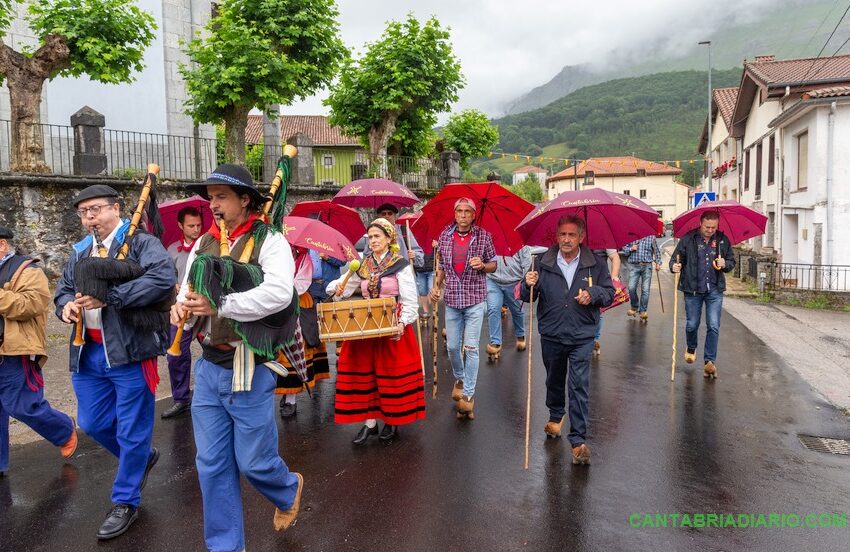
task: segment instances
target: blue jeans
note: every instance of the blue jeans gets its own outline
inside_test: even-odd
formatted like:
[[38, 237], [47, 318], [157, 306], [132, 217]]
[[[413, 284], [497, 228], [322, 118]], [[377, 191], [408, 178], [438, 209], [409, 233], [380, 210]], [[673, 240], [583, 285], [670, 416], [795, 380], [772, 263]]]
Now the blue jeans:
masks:
[[243, 517], [240, 483], [240, 472], [264, 496], [278, 508], [285, 511], [293, 506], [299, 480], [288, 468], [278, 452], [279, 444], [275, 413], [275, 375], [266, 366], [257, 366], [253, 378], [251, 391], [232, 393], [232, 372], [200, 357], [195, 364], [195, 389], [191, 410], [197, 452], [196, 461], [203, 502], [205, 542], [209, 550], [223, 552], [240, 551], [245, 548]]
[[463, 394], [472, 398], [474, 394], [479, 367], [479, 345], [483, 321], [487, 308], [485, 301], [462, 309], [457, 309], [446, 306], [445, 311], [447, 338], [447, 349], [455, 379], [464, 381]]
[[141, 499], [141, 485], [146, 467], [150, 457], [154, 422], [154, 395], [148, 387], [139, 362], [109, 367], [106, 361], [103, 345], [87, 341], [80, 354], [79, 371], [72, 374], [72, 382], [78, 401], [78, 421], [80, 428], [118, 459], [118, 468], [114, 482], [111, 497], [113, 504], [128, 504], [137, 508]]
[[[653, 268], [652, 262], [643, 266], [636, 264], [630, 263], [628, 291], [629, 289], [631, 308], [634, 310], [638, 310], [641, 314], [647, 311], [649, 299]], [[638, 288], [639, 282], [641, 289], [640, 295], [638, 295]]]
[[417, 292], [419, 296], [427, 296], [434, 284], [434, 271], [430, 272], [415, 272], [415, 277], [417, 288]]
[[720, 320], [723, 298], [723, 293], [714, 289], [704, 294], [698, 294], [685, 293], [686, 329], [687, 349], [695, 351], [698, 344], [698, 331], [701, 319], [703, 303], [705, 304], [706, 322], [706, 337], [703, 357], [705, 361], [716, 361], [719, 336]]
[[488, 313], [489, 343], [500, 346], [502, 342], [501, 309], [503, 305], [507, 307], [511, 315], [515, 330], [516, 338], [525, 337], [524, 321], [521, 309], [521, 303], [514, 298], [514, 292], [515, 284], [499, 284], [488, 278], [486, 282], [487, 286], [487, 296], [486, 300]]
[[565, 402], [568, 397], [570, 430], [568, 438], [572, 448], [586, 442], [588, 416], [590, 363], [593, 349], [593, 340], [580, 344], [564, 344], [558, 341], [542, 337], [541, 342], [542, 356], [547, 375], [546, 380], [546, 405], [550, 412], [549, 421], [560, 422], [565, 414]]
[[596, 330], [594, 341], [599, 341], [601, 337], [604, 315], [600, 312], [598, 323], [597, 321]]
[[36, 391], [28, 387], [26, 371], [22, 356], [0, 356], [0, 471], [5, 471], [9, 464], [9, 417], [16, 418], [27, 425], [55, 446], [61, 446], [70, 439], [73, 429], [73, 423], [69, 416], [52, 408], [43, 395], [43, 388], [36, 385]]

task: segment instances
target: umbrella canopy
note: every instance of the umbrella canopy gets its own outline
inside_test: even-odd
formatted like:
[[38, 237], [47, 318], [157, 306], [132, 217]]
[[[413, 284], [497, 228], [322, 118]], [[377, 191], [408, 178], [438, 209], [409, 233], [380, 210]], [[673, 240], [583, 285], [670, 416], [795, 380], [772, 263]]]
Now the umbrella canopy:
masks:
[[417, 212], [412, 212], [406, 213], [402, 215], [397, 218], [397, 223], [404, 225], [408, 220], [412, 226], [422, 215], [422, 210]]
[[689, 231], [700, 227], [700, 218], [703, 213], [713, 211], [719, 213], [719, 230], [724, 233], [733, 245], [765, 233], [768, 217], [733, 200], [720, 200], [711, 202], [704, 202], [697, 207], [687, 211], [673, 220], [674, 237], [680, 238]]
[[330, 200], [322, 200], [320, 201], [301, 201], [290, 211], [289, 215], [310, 218], [315, 218], [338, 231], [351, 242], [355, 242], [366, 233], [366, 228], [359, 215], [354, 209], [335, 203]]
[[309, 218], [294, 216], [286, 216], [283, 220], [282, 232], [290, 245], [314, 250], [345, 262], [360, 258], [350, 240], [333, 228], [318, 220]]
[[169, 201], [160, 203], [158, 207], [164, 228], [164, 232], [161, 238], [162, 243], [166, 247], [179, 240], [183, 237], [179, 227], [177, 218], [179, 211], [185, 207], [190, 206], [196, 207], [201, 214], [202, 223], [201, 227], [203, 233], [212, 223], [214, 218], [209, 207], [209, 201], [196, 195], [186, 199]]
[[532, 204], [513, 193], [503, 186], [494, 182], [484, 183], [461, 183], [447, 185], [423, 207], [421, 217], [410, 227], [425, 253], [429, 253], [433, 250], [432, 241], [437, 238], [444, 229], [455, 221], [454, 204], [460, 198], [471, 198], [476, 204], [475, 223], [492, 234], [495, 249], [498, 255], [512, 256], [524, 246], [523, 238], [516, 231], [517, 224], [534, 208]]
[[409, 207], [419, 202], [419, 198], [407, 188], [390, 180], [382, 179], [362, 179], [353, 181], [342, 188], [331, 201], [338, 204], [354, 208], [364, 208], [375, 209], [386, 202], [399, 207]]
[[529, 245], [550, 246], [557, 242], [557, 230], [558, 220], [564, 215], [574, 215], [584, 219], [586, 226], [585, 245], [591, 249], [620, 248], [633, 241], [657, 233], [658, 213], [647, 204], [631, 196], [612, 192], [597, 188], [585, 190], [563, 192], [526, 216], [517, 229]]

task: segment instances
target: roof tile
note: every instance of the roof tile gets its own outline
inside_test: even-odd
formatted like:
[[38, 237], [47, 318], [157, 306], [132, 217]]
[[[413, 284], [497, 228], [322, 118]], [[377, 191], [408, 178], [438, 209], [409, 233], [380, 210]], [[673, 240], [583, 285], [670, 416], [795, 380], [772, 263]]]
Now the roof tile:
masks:
[[[300, 132], [306, 135], [313, 141], [315, 146], [359, 146], [359, 141], [355, 138], [344, 135], [339, 127], [329, 125], [327, 116], [303, 115], [282, 115], [279, 120], [281, 129], [281, 139], [285, 140]], [[246, 130], [246, 144], [259, 144], [263, 139], [262, 115], [249, 115]]]
[[649, 161], [630, 156], [620, 157], [601, 157], [593, 158], [580, 162], [577, 168], [569, 167], [551, 177], [547, 181], [551, 182], [556, 180], [573, 179], [574, 177], [583, 178], [586, 171], [591, 171], [596, 176], [636, 176], [638, 169], [644, 169], [647, 176], [660, 175], [677, 175], [681, 173], [681, 169], [661, 163]]

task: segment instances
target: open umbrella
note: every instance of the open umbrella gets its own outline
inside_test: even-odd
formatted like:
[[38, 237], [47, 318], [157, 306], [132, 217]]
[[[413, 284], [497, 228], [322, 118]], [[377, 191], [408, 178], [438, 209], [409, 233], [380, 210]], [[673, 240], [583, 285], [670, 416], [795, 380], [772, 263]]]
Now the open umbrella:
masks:
[[318, 201], [301, 201], [290, 211], [289, 216], [295, 216], [311, 218], [315, 218], [340, 232], [344, 236], [353, 243], [362, 237], [366, 232], [366, 228], [357, 212], [351, 208], [335, 203], [330, 200], [322, 200]]
[[585, 245], [592, 249], [619, 248], [637, 239], [657, 233], [658, 214], [653, 208], [638, 199], [628, 195], [611, 192], [597, 188], [585, 190], [563, 192], [526, 216], [517, 229], [529, 245], [550, 246], [556, 243], [558, 219], [566, 215], [574, 215], [584, 219], [586, 226]]
[[362, 179], [353, 181], [342, 188], [331, 201], [338, 204], [354, 208], [364, 208], [375, 209], [386, 202], [399, 207], [409, 207], [419, 202], [419, 198], [407, 188], [395, 182], [384, 179]]
[[694, 208], [680, 215], [673, 220], [674, 237], [680, 238], [688, 232], [700, 227], [700, 218], [703, 213], [713, 211], [719, 213], [719, 230], [724, 233], [733, 245], [765, 233], [768, 217], [733, 200], [720, 200], [711, 202], [705, 202]]
[[161, 237], [162, 244], [167, 247], [183, 237], [182, 233], [178, 226], [177, 218], [179, 211], [185, 207], [190, 206], [197, 208], [201, 214], [202, 223], [201, 228], [205, 229], [209, 227], [214, 219], [207, 200], [197, 195], [190, 197], [191, 198], [169, 201], [160, 203], [158, 207], [165, 231]]
[[314, 250], [345, 262], [358, 259], [359, 256], [351, 242], [337, 230], [318, 220], [309, 218], [294, 216], [285, 216], [283, 220], [282, 232], [290, 245]]
[[397, 219], [397, 223], [404, 225], [407, 221], [412, 225], [421, 217], [422, 211], [417, 212], [411, 212], [400, 215]]
[[447, 226], [455, 221], [454, 205], [457, 200], [465, 197], [473, 200], [476, 205], [475, 224], [491, 233], [497, 255], [512, 256], [524, 246], [523, 238], [516, 231], [517, 224], [534, 208], [532, 204], [513, 193], [503, 186], [494, 182], [484, 183], [461, 183], [447, 185], [423, 207], [421, 216], [411, 227], [414, 235], [426, 254], [433, 250], [432, 243]]

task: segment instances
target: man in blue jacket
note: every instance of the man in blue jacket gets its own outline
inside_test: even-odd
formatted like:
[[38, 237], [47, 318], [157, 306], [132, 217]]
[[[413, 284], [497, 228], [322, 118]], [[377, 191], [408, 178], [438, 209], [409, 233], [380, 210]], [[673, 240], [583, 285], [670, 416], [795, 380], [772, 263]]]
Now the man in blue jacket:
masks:
[[690, 364], [696, 360], [696, 350], [698, 343], [698, 332], [704, 303], [706, 315], [706, 334], [704, 350], [704, 378], [716, 378], [717, 370], [715, 363], [718, 347], [720, 320], [725, 282], [725, 274], [734, 269], [735, 265], [734, 254], [729, 239], [723, 233], [718, 231], [719, 217], [718, 212], [706, 211], [701, 215], [700, 227], [689, 232], [680, 239], [671, 257], [670, 268], [673, 273], [681, 272], [678, 289], [684, 293], [686, 313], [686, 333], [687, 349], [685, 355], [685, 361]]
[[173, 262], [158, 239], [145, 233], [136, 233], [132, 238], [127, 259], [142, 267], [145, 271], [139, 278], [109, 286], [106, 302], [76, 292], [75, 265], [81, 258], [98, 255], [92, 235], [95, 231], [110, 257], [114, 257], [127, 238], [130, 221], [120, 218], [119, 192], [106, 185], [93, 185], [80, 192], [72, 203], [88, 236], [74, 246], [57, 287], [54, 299], [57, 316], [70, 325], [82, 317], [85, 330], [85, 344], [80, 347], [70, 344], [70, 366], [73, 386], [78, 400], [79, 426], [91, 437], [118, 458], [118, 468], [112, 491], [113, 507], [97, 533], [99, 540], [111, 539], [124, 533], [137, 517], [143, 487], [149, 472], [158, 459], [159, 453], [152, 445], [155, 387], [158, 380], [156, 357], [165, 354], [168, 336], [166, 326], [160, 330], [144, 332], [125, 323], [123, 312], [131, 309], [148, 308], [169, 298], [176, 283], [176, 273]]
[[543, 362], [547, 372], [546, 386], [547, 392], [546, 405], [550, 413], [549, 420], [544, 429], [547, 436], [560, 438], [567, 396], [565, 385], [568, 379], [569, 420], [570, 426], [569, 438], [573, 464], [589, 464], [591, 453], [586, 441], [589, 391], [589, 370], [600, 307], [611, 303], [614, 296], [614, 288], [607, 264], [581, 243], [585, 235], [585, 223], [581, 218], [569, 215], [561, 218], [558, 223], [557, 244], [541, 256], [536, 256], [520, 290], [522, 301], [530, 302], [531, 286], [534, 286], [534, 298], [538, 300], [537, 312]]

